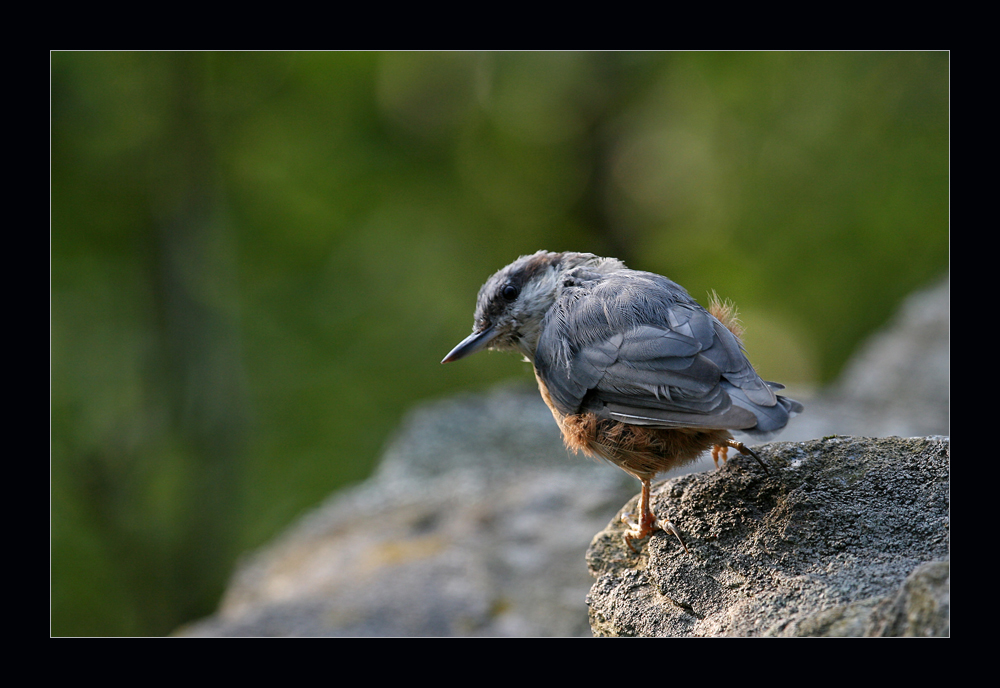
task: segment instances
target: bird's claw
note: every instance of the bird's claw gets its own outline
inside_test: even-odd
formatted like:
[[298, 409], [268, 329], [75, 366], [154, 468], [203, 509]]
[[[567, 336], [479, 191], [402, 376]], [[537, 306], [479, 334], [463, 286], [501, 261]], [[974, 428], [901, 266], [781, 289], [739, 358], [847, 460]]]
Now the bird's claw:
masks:
[[755, 459], [762, 468], [765, 473], [769, 473], [767, 466], [762, 460], [759, 455], [743, 443], [733, 439], [729, 439], [724, 444], [718, 445], [713, 445], [711, 453], [717, 469], [720, 455], [724, 463], [727, 461], [728, 448], [731, 447], [736, 449], [745, 455], [748, 455]]
[[633, 540], [641, 540], [646, 538], [657, 531], [663, 530], [668, 531], [675, 536], [687, 554], [689, 551], [684, 541], [679, 532], [670, 520], [666, 520], [662, 526], [650, 511], [646, 516], [641, 519], [640, 523], [636, 523], [630, 520], [630, 514], [623, 514], [620, 520], [630, 528], [625, 532], [624, 537], [625, 542], [633, 552], [639, 552], [633, 544]]
[[641, 524], [633, 522], [630, 518], [630, 514], [623, 514], [621, 517], [622, 522], [630, 528], [624, 533], [624, 539], [629, 548], [638, 554], [638, 551], [633, 544], [633, 540], [641, 540], [646, 538], [654, 532], [661, 529], [654, 516], [651, 519], [643, 518]]

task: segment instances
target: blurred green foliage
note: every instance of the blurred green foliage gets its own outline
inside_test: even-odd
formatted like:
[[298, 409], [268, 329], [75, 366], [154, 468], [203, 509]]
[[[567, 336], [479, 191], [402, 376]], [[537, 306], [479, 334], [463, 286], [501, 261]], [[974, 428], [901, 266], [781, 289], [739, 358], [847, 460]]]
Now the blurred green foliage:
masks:
[[858, 342], [886, 319], [904, 295], [948, 270], [948, 53], [60, 53], [51, 55], [51, 582], [53, 635], [161, 634], [213, 610], [237, 555], [262, 543], [339, 486], [365, 478], [404, 411], [419, 400], [529, 374], [514, 357], [492, 355], [442, 369], [439, 359], [469, 331], [477, 288], [488, 275], [517, 256], [540, 249], [593, 251], [672, 277], [703, 302], [712, 288], [741, 305], [751, 357], [766, 378], [803, 384], [831, 381]]

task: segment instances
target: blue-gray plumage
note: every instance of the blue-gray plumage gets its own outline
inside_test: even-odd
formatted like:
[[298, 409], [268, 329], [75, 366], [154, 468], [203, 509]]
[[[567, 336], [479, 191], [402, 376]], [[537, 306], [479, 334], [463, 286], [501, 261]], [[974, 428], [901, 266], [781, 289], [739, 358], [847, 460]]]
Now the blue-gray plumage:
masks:
[[[626, 539], [643, 538], [658, 527], [648, 505], [650, 480], [659, 472], [688, 463], [710, 447], [714, 456], [729, 446], [760, 459], [729, 433], [730, 429], [764, 440], [779, 431], [803, 405], [774, 393], [783, 386], [761, 380], [749, 362], [727, 316], [720, 310], [725, 323], [698, 304], [683, 288], [661, 275], [628, 269], [619, 260], [582, 253], [539, 252], [522, 257], [494, 274], [479, 291], [473, 333], [450, 352], [443, 362], [456, 360], [484, 348], [517, 351], [533, 364], [540, 391], [558, 423], [568, 447], [609, 460], [639, 479], [642, 484], [641, 520]], [[667, 527], [680, 539], [676, 529], [666, 520]]]

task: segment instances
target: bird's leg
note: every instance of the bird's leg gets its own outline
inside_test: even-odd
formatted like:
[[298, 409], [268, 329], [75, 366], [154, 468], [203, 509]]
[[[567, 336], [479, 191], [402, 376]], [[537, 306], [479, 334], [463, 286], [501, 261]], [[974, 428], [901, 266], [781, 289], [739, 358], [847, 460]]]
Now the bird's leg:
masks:
[[[657, 530], [662, 529], [650, 507], [650, 479], [641, 477], [640, 514], [639, 524], [631, 523], [626, 515], [622, 515], [622, 521], [631, 528], [624, 537], [626, 543], [634, 552], [638, 552], [632, 544], [633, 540], [644, 539]], [[688, 552], [686, 545], [674, 525], [669, 519], [664, 521], [665, 529], [675, 535], [686, 552]]]
[[742, 454], [752, 456], [761, 466], [765, 472], [768, 472], [767, 466], [756, 453], [743, 443], [731, 438], [720, 445], [714, 445], [712, 449], [712, 456], [716, 463], [716, 467], [718, 467], [717, 457], [720, 451], [724, 462], [726, 458], [728, 447], [736, 448]]
[[637, 552], [631, 541], [645, 538], [660, 528], [655, 516], [652, 512], [649, 505], [650, 497], [650, 479], [640, 478], [641, 488], [639, 507], [640, 516], [638, 524], [631, 522], [628, 515], [623, 514], [622, 521], [631, 529], [625, 533], [625, 541], [632, 550]]
[[727, 463], [728, 447], [724, 445], [713, 445], [711, 453], [716, 469], [719, 467], [719, 458], [722, 458], [723, 463]]

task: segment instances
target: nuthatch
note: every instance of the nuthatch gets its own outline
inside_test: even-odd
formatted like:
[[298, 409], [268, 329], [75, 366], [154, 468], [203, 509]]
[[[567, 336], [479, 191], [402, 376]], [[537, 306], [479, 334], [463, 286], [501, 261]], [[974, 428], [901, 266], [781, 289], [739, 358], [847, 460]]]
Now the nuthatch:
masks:
[[[690, 463], [709, 448], [716, 459], [732, 447], [764, 464], [754, 452], [733, 438], [729, 430], [737, 430], [757, 439], [769, 439], [803, 408], [799, 402], [774, 394], [782, 385], [761, 380], [746, 357], [739, 338], [740, 331], [731, 308], [713, 303], [713, 314], [703, 309], [682, 287], [661, 275], [628, 269], [621, 261], [585, 253], [543, 251], [521, 257], [491, 276], [479, 291], [472, 334], [456, 346], [441, 362], [455, 361], [484, 348], [519, 352], [532, 364], [541, 394], [557, 422], [567, 448], [614, 463], [642, 482], [639, 523], [628, 523], [627, 543], [644, 538], [660, 528], [649, 504], [651, 479], [661, 472]], [[674, 525], [667, 519], [663, 523], [688, 550]]]

